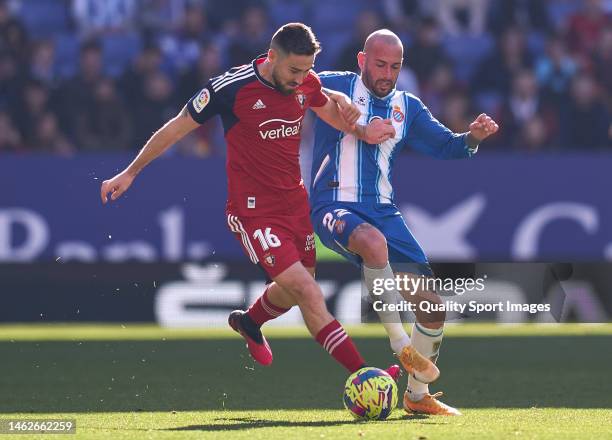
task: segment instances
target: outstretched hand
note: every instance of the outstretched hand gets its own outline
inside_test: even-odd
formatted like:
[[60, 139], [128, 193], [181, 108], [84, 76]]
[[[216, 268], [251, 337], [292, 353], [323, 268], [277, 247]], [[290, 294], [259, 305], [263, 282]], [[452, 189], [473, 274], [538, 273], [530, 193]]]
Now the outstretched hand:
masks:
[[469, 128], [471, 136], [479, 142], [483, 141], [485, 139], [499, 130], [498, 124], [489, 116], [484, 113], [482, 113], [470, 124]]
[[135, 177], [131, 175], [124, 171], [111, 178], [111, 179], [103, 181], [101, 188], [101, 198], [103, 203], [106, 204], [108, 201], [108, 193], [111, 192], [111, 200], [114, 201], [126, 191], [131, 185]]

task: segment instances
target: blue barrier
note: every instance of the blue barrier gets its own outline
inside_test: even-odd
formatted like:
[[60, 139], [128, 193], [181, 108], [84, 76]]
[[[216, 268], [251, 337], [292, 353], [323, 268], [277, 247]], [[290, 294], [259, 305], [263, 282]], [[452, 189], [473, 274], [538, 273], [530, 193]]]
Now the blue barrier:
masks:
[[[154, 162], [138, 177], [133, 186], [120, 200], [105, 206], [101, 204], [99, 190], [101, 182], [125, 166], [131, 159], [131, 154], [107, 154], [63, 158], [48, 156], [0, 156], [0, 262], [50, 261], [54, 260], [98, 262], [142, 261], [146, 262], [198, 260], [208, 258], [242, 258], [242, 251], [226, 227], [224, 211], [226, 190], [225, 164], [222, 158], [202, 160], [178, 157], [161, 158]], [[612, 205], [610, 197], [612, 186], [612, 155], [519, 156], [484, 154], [471, 160], [441, 161], [410, 155], [399, 157], [396, 162], [394, 179], [397, 203], [430, 258], [437, 261], [498, 260], [612, 260]]]

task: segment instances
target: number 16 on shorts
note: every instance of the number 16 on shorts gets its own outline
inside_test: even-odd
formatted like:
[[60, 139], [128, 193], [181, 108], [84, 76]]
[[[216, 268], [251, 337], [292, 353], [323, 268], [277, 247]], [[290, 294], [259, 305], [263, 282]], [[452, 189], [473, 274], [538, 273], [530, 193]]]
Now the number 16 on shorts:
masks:
[[271, 227], [267, 227], [264, 232], [261, 228], [254, 231], [253, 238], [258, 240], [264, 252], [272, 248], [279, 247], [281, 246], [281, 242], [278, 237], [271, 232]]
[[307, 267], [314, 267], [316, 260], [316, 252], [313, 245], [314, 235], [311, 223], [308, 215], [287, 217], [239, 217], [232, 215], [227, 215], [228, 226], [242, 245], [246, 253], [254, 264], [259, 264], [267, 273], [271, 279], [296, 262], [300, 261]]
[[282, 244], [281, 240], [278, 235], [274, 234], [271, 226], [258, 227], [263, 223], [256, 218], [251, 218], [239, 219], [237, 216], [227, 215], [228, 225], [230, 229], [242, 243], [244, 248], [252, 262], [256, 264], [261, 260], [262, 254], [264, 254], [272, 248], [279, 248]]

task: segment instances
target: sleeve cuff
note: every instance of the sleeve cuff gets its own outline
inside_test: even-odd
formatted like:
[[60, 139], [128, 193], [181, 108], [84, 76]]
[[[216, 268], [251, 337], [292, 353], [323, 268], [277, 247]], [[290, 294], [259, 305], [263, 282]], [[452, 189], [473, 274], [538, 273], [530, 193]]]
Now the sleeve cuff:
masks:
[[467, 132], [464, 136], [465, 151], [466, 151], [468, 157], [472, 157], [474, 155], [478, 152], [479, 144], [478, 144], [474, 146], [469, 146], [467, 142], [467, 138], [468, 134]]

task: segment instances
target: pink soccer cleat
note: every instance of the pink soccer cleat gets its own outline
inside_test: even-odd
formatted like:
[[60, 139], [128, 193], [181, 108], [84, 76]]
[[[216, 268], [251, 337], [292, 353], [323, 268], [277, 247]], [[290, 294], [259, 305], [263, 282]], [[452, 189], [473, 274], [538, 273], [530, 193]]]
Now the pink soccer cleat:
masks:
[[228, 323], [232, 329], [241, 335], [246, 341], [246, 345], [253, 359], [263, 366], [268, 366], [272, 363], [273, 357], [271, 349], [266, 339], [261, 332], [260, 328], [253, 322], [246, 312], [238, 310], [231, 312], [228, 319]]
[[402, 374], [402, 371], [398, 364], [394, 364], [389, 367], [385, 370], [394, 380], [397, 383]]

